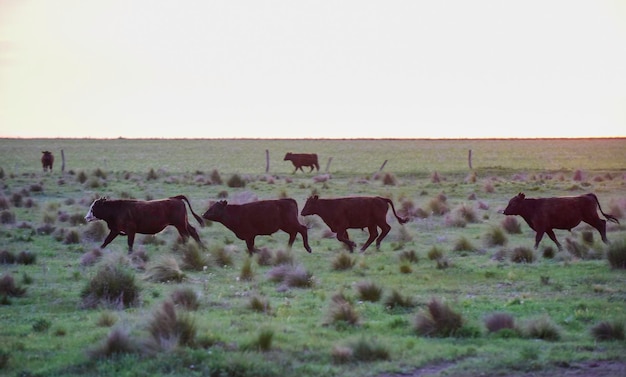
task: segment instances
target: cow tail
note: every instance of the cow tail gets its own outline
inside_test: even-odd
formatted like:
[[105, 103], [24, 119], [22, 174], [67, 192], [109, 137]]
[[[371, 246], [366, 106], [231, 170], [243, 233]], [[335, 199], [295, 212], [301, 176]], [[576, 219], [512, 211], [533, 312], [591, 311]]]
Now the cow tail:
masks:
[[604, 213], [601, 208], [599, 201], [596, 195], [592, 193], [588, 194], [592, 196], [593, 196], [598, 206], [598, 208], [602, 214], [608, 221], [613, 222], [617, 224], [620, 224], [618, 219], [615, 217], [611, 215]]
[[186, 202], [192, 214], [201, 226], [205, 226], [204, 225], [203, 219], [194, 212], [188, 199], [183, 195], [177, 195], [179, 196], [171, 197], [172, 198], [182, 200]]
[[396, 212], [393, 202], [390, 199], [386, 198], [381, 198], [383, 199], [390, 204], [394, 215], [401, 225], [408, 222], [408, 219], [399, 217]]

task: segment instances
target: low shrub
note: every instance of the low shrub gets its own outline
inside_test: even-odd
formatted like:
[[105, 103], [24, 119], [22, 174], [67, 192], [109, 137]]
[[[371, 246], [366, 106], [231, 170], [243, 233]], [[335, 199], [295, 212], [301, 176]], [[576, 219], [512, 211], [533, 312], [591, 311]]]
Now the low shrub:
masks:
[[100, 327], [110, 327], [114, 325], [118, 320], [118, 316], [113, 312], [106, 310], [108, 311], [103, 311], [98, 318], [96, 324]]
[[269, 302], [267, 299], [255, 294], [255, 295], [251, 296], [249, 301], [248, 304], [248, 308], [256, 312], [266, 313], [267, 314], [271, 313], [271, 307]]
[[147, 324], [147, 329], [150, 336], [149, 340], [147, 344], [149, 349], [157, 351], [171, 351], [175, 349], [179, 346], [191, 346], [194, 344], [197, 331], [196, 324], [192, 317], [184, 313], [178, 313], [173, 302], [168, 300], [163, 303], [153, 314], [151, 321]]
[[6, 369], [8, 365], [11, 357], [11, 353], [10, 352], [3, 349], [0, 349], [0, 370]]
[[349, 347], [352, 351], [352, 357], [355, 361], [364, 362], [373, 362], [381, 360], [390, 360], [390, 353], [387, 347], [375, 339], [368, 340], [363, 337], [358, 340], [350, 344]]
[[162, 258], [153, 265], [149, 267], [145, 277], [146, 281], [157, 282], [181, 282], [187, 277], [180, 268], [175, 258], [170, 256], [162, 257]]
[[356, 259], [351, 257], [348, 253], [344, 252], [342, 252], [339, 254], [333, 259], [332, 264], [333, 270], [340, 271], [351, 269], [355, 264], [356, 263]]
[[140, 348], [138, 344], [129, 335], [129, 330], [119, 327], [112, 330], [104, 341], [100, 344], [88, 350], [87, 353], [88, 357], [93, 360], [108, 358], [119, 355], [138, 353]]
[[261, 248], [256, 254], [256, 256], [257, 264], [261, 266], [268, 266], [272, 265], [273, 255], [271, 251], [267, 248]]
[[88, 308], [94, 308], [100, 305], [104, 305], [105, 307], [122, 308], [132, 307], [138, 303], [140, 295], [140, 289], [135, 280], [135, 276], [133, 272], [125, 266], [114, 261], [101, 266], [93, 277], [86, 285], [81, 292], [82, 306]]
[[102, 252], [99, 248], [95, 248], [90, 251], [83, 254], [80, 261], [81, 266], [91, 266], [97, 263], [102, 257]]
[[517, 263], [532, 263], [536, 260], [536, 256], [534, 250], [526, 247], [516, 247], [511, 251], [510, 256], [510, 261]]
[[416, 304], [413, 299], [407, 296], [402, 295], [398, 290], [394, 289], [383, 299], [384, 306], [387, 310], [394, 311], [400, 309], [406, 309], [415, 307]]
[[3, 251], [0, 251], [0, 264], [14, 264], [15, 262], [15, 255], [9, 251], [5, 250], [1, 250]]
[[269, 351], [272, 347], [274, 336], [274, 330], [265, 328], [267, 329], [261, 329], [258, 334], [256, 338], [249, 344], [243, 347], [245, 351], [246, 350], [253, 349], [258, 351], [265, 352]]
[[475, 251], [476, 249], [474, 245], [465, 237], [461, 236], [462, 237], [458, 238], [453, 247], [454, 252], [455, 251]]
[[624, 324], [621, 322], [616, 322], [602, 321], [591, 328], [590, 332], [594, 339], [598, 341], [610, 341], [617, 340], [622, 341], [625, 339], [625, 335]]
[[513, 331], [517, 331], [516, 329], [514, 317], [508, 313], [493, 313], [486, 317], [484, 321], [485, 326], [489, 333], [496, 333], [505, 330]]
[[246, 186], [246, 184], [245, 180], [241, 178], [242, 177], [237, 174], [233, 174], [227, 181], [227, 186], [231, 188], [242, 188]]
[[401, 262], [417, 263], [419, 262], [419, 258], [415, 250], [404, 250], [398, 254], [398, 257]]
[[380, 300], [384, 289], [377, 284], [373, 282], [369, 281], [362, 281], [357, 283], [355, 287], [357, 291], [359, 299], [363, 301], [376, 302]]
[[38, 318], [40, 319], [36, 319], [32, 325], [32, 327], [33, 331], [38, 332], [46, 332], [51, 327], [51, 323], [49, 320], [42, 318]]
[[428, 304], [426, 310], [417, 314], [414, 320], [414, 329], [418, 335], [429, 337], [447, 337], [454, 336], [462, 327], [464, 323], [462, 315], [454, 311], [446, 304], [434, 298]]
[[428, 251], [427, 256], [429, 260], [437, 260], [443, 257], [445, 255], [444, 254], [440, 247], [434, 246]]
[[215, 247], [210, 250], [210, 256], [212, 264], [219, 267], [232, 266], [233, 264], [233, 259], [231, 254], [229, 250], [223, 247]]
[[608, 247], [606, 255], [608, 261], [610, 266], [614, 269], [626, 269], [626, 238], [616, 242], [612, 242]]
[[20, 297], [24, 296], [26, 292], [26, 288], [23, 288], [16, 285], [15, 280], [11, 274], [5, 274], [0, 280], [0, 296], [13, 297]]
[[521, 228], [521, 226], [516, 217], [510, 216], [506, 216], [501, 222], [501, 226], [507, 233], [512, 234], [520, 234], [522, 233]]
[[547, 316], [543, 316], [528, 321], [524, 328], [524, 334], [527, 338], [547, 340], [548, 341], [558, 341], [561, 337], [561, 329]]
[[33, 253], [29, 251], [22, 251], [15, 257], [15, 262], [18, 264], [26, 265], [30, 265], [35, 264], [37, 258], [36, 254]]
[[170, 298], [173, 303], [177, 306], [189, 311], [194, 311], [198, 309], [200, 305], [198, 294], [192, 288], [188, 287], [180, 288], [175, 290], [170, 294]]
[[507, 244], [508, 240], [502, 228], [493, 226], [485, 234], [483, 238], [486, 246], [490, 247], [499, 246], [503, 246]]
[[350, 301], [346, 298], [342, 292], [340, 292], [333, 295], [330, 302], [327, 317], [328, 317], [327, 324], [336, 324], [359, 325], [359, 315]]
[[209, 258], [197, 244], [192, 242], [188, 242], [180, 246], [181, 257], [182, 263], [182, 267], [187, 270], [202, 271], [211, 264]]
[[220, 175], [218, 170], [214, 169], [211, 174], [210, 177], [211, 183], [216, 185], [220, 185], [223, 184], [222, 179]]
[[254, 270], [252, 266], [252, 258], [246, 258], [242, 265], [239, 276], [240, 281], [252, 281], [254, 278]]
[[0, 223], [6, 225], [10, 224], [14, 224], [16, 222], [16, 218], [14, 213], [12, 211], [8, 210], [3, 210], [5, 211], [0, 212]]

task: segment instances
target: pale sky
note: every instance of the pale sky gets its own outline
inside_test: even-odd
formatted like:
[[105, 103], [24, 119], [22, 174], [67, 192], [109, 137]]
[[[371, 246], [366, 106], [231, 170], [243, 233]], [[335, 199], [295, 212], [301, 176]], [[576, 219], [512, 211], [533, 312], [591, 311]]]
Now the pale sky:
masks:
[[356, 0], [210, 1], [104, 0], [0, 0], [0, 137], [190, 138], [419, 138], [532, 137], [626, 137], [626, 1], [477, 0], [385, 1]]

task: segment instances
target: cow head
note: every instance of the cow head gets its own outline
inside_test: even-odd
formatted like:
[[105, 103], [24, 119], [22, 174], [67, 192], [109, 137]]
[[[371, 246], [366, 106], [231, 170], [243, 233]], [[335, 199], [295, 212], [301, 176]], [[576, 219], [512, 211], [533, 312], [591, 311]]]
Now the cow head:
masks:
[[301, 215], [304, 216], [312, 215], [316, 214], [317, 208], [317, 202], [319, 198], [317, 194], [308, 198], [301, 212]]
[[521, 213], [522, 207], [523, 202], [525, 198], [525, 194], [521, 193], [519, 193], [519, 194], [512, 198], [503, 212], [503, 214], [508, 215], [518, 215]]
[[290, 152], [286, 153], [286, 154], [284, 158], [284, 161], [287, 161], [292, 159], [292, 154], [293, 153]]
[[96, 199], [91, 205], [84, 219], [88, 222], [94, 221], [99, 219], [95, 213], [100, 209], [105, 202], [107, 198], [103, 197], [102, 198]]
[[227, 205], [227, 200], [221, 200], [211, 205], [208, 209], [202, 216], [205, 219], [213, 221], [219, 221], [223, 219], [225, 210]]

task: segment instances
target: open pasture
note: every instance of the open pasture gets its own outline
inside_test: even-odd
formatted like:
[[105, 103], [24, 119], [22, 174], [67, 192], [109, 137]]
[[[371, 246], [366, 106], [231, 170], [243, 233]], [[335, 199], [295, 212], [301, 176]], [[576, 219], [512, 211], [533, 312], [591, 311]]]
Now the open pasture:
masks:
[[[626, 249], [626, 139], [558, 140], [156, 140], [0, 139], [0, 375], [17, 376], [142, 375], [239, 376], [376, 376], [433, 374], [464, 375], [547, 375], [591, 369], [598, 375], [620, 375], [625, 371], [626, 269], [612, 267], [608, 260], [610, 251]], [[288, 235], [282, 232], [256, 238], [257, 254], [249, 258], [244, 242], [218, 222], [201, 227], [189, 216], [208, 249], [200, 249], [192, 239], [183, 245], [172, 227], [154, 236], [137, 235], [134, 255], [127, 255], [126, 237], [120, 236], [100, 252], [99, 247], [107, 233], [105, 222], [85, 223], [83, 219], [95, 197], [155, 199], [186, 194], [195, 212], [202, 214], [214, 200], [242, 201], [293, 197], [301, 210], [307, 197], [382, 196], [392, 199], [400, 215], [410, 218], [403, 226], [388, 212], [391, 230], [378, 252], [373, 244], [366, 252], [349, 254], [318, 216], [303, 216], [313, 253], [306, 253], [299, 235], [291, 251], [286, 249]], [[620, 218], [621, 225], [607, 224], [610, 247], [602, 243], [598, 234], [583, 223], [570, 232], [554, 231], [566, 250], [559, 252], [547, 235], [534, 251], [534, 233], [520, 217], [506, 217], [500, 213], [519, 191], [532, 198], [596, 193], [604, 211]], [[282, 158], [286, 152], [318, 153], [321, 172], [292, 174], [293, 166]], [[53, 172], [43, 172], [39, 158], [45, 149], [56, 155]], [[347, 231], [360, 248], [367, 238], [367, 230]], [[107, 298], [116, 282], [123, 282], [122, 294]], [[103, 283], [104, 298], [95, 294], [96, 283]], [[65, 172], [61, 172], [61, 149], [65, 155]], [[266, 150], [269, 154], [269, 168], [266, 173]], [[472, 150], [472, 170], [467, 158]], [[103, 275], [117, 273], [110, 281]]]

